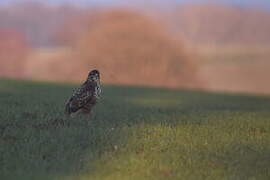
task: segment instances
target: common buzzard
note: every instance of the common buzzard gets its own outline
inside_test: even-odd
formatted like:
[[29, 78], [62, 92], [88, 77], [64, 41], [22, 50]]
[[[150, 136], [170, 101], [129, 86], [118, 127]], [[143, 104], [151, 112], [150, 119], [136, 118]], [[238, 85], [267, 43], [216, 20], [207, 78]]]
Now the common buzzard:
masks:
[[95, 105], [100, 97], [101, 93], [100, 80], [100, 74], [98, 70], [92, 70], [88, 75], [87, 79], [80, 87], [76, 89], [71, 97], [67, 102], [65, 108], [65, 113], [69, 115], [73, 113], [80, 112], [88, 114], [90, 114], [90, 113], [92, 109]]

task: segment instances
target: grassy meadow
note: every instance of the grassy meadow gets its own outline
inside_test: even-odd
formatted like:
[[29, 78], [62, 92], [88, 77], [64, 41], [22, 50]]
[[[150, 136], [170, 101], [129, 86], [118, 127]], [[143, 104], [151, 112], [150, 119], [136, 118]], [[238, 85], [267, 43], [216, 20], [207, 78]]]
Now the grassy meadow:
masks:
[[76, 85], [43, 83], [39, 82], [0, 80], [0, 179], [41, 180], [53, 179], [57, 180], [90, 179], [104, 180], [123, 179], [151, 179], [155, 180], [172, 179], [181, 179], [185, 180], [194, 179], [211, 179], [215, 180], [230, 179], [234, 180], [241, 179], [270, 179], [270, 97], [211, 93], [195, 91], [160, 89], [138, 87], [116, 86], [103, 86], [103, 98], [95, 108], [91, 117], [79, 115], [72, 117], [66, 117], [63, 112], [65, 102]]

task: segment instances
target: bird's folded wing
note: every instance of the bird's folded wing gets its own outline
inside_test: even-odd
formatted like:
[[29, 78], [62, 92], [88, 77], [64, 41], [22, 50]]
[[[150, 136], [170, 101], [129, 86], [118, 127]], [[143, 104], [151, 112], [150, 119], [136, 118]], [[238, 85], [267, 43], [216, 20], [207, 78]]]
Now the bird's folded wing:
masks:
[[68, 101], [66, 104], [66, 108], [65, 109], [66, 113], [71, 114], [69, 113], [75, 112], [82, 108], [83, 107], [90, 101], [91, 101], [94, 95], [94, 91], [95, 87], [94, 84], [85, 83], [80, 87], [75, 90], [72, 96]]
[[87, 85], [83, 85], [75, 91], [72, 97], [76, 102], [77, 100], [77, 102], [80, 107], [86, 104], [93, 96], [94, 91], [94, 87], [88, 84]]

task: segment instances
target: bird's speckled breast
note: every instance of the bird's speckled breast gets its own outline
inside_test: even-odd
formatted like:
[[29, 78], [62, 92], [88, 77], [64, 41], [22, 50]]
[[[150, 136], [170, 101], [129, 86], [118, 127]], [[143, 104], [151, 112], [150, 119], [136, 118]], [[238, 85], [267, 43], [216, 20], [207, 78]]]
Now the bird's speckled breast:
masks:
[[96, 87], [95, 88], [94, 95], [98, 100], [101, 96], [101, 88], [100, 83], [97, 83]]

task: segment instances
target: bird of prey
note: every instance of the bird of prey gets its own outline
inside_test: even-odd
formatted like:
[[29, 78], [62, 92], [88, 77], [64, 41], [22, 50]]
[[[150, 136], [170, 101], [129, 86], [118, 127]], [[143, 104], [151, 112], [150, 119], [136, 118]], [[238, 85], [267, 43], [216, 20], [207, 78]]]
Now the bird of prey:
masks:
[[73, 114], [71, 113], [81, 112], [89, 115], [92, 109], [95, 105], [100, 97], [101, 93], [100, 80], [100, 74], [98, 70], [93, 70], [89, 72], [87, 79], [80, 87], [76, 89], [71, 97], [67, 102], [65, 108], [65, 113], [69, 115]]

